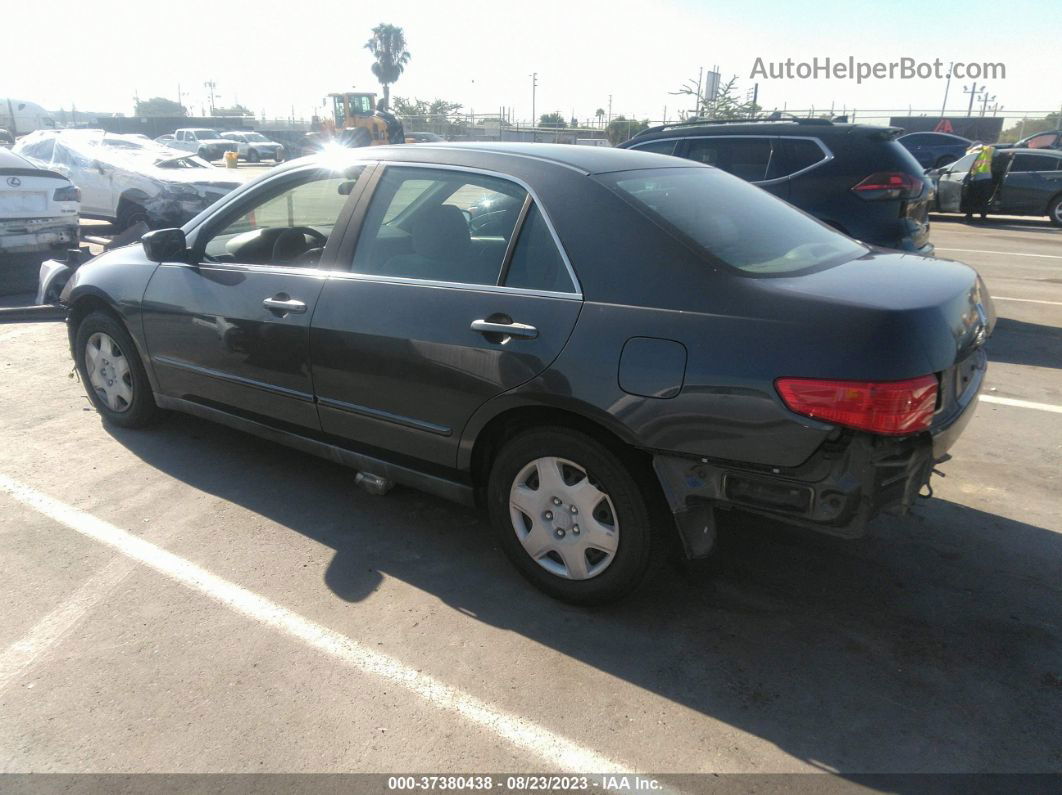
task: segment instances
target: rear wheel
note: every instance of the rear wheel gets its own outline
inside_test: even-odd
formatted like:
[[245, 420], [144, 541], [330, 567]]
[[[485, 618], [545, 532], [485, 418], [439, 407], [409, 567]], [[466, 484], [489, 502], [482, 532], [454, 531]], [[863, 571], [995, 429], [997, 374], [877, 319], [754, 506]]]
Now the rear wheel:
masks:
[[116, 221], [117, 231], [121, 232], [141, 222], [150, 226], [149, 217], [147, 212], [143, 206], [133, 201], [123, 198], [118, 207]]
[[504, 446], [495, 459], [490, 472], [488, 495], [491, 524], [505, 553], [527, 579], [552, 597], [574, 604], [598, 604], [622, 598], [640, 584], [664, 542], [653, 531], [649, 506], [630, 465], [594, 438], [567, 428], [547, 428], [523, 433]]
[[158, 413], [148, 378], [132, 340], [120, 322], [109, 314], [97, 311], [86, 316], [78, 326], [75, 347], [76, 365], [90, 400], [106, 422], [123, 427], [142, 427], [154, 420]]
[[1056, 226], [1062, 227], [1062, 195], [1059, 195], [1052, 200], [1049, 206], [1048, 213], [1052, 224]]
[[213, 159], [209, 156], [211, 154], [206, 150], [202, 148], [198, 150], [197, 155], [201, 158], [209, 162]]
[[248, 162], [254, 164], [260, 162], [260, 157], [256, 149], [249, 149], [247, 157]]

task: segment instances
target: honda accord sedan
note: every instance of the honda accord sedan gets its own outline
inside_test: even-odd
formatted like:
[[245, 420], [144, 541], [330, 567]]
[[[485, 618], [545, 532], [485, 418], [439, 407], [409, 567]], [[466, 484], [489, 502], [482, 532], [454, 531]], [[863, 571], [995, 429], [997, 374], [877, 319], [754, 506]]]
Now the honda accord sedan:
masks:
[[487, 510], [499, 544], [524, 576], [555, 598], [581, 604], [613, 600], [632, 590], [673, 549], [698, 558], [712, 552], [718, 515], [737, 509], [839, 536], [858, 537], [878, 511], [910, 507], [971, 417], [985, 373], [984, 343], [995, 322], [994, 307], [976, 271], [964, 264], [872, 249], [832, 229], [754, 186], [715, 168], [648, 152], [539, 144], [427, 145], [345, 150], [290, 162], [232, 192], [179, 229], [155, 230], [138, 244], [105, 253], [78, 269], [63, 291], [73, 355], [90, 399], [106, 423], [144, 427], [163, 410], [182, 411], [314, 453], [359, 470], [357, 481], [380, 493], [396, 482]]

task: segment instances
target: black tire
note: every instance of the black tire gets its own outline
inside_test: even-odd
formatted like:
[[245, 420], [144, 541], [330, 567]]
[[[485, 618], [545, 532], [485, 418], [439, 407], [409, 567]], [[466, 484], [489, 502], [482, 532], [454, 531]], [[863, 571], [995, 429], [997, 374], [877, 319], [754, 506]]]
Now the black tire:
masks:
[[[653, 529], [651, 504], [636, 480], [637, 466], [628, 462], [597, 440], [580, 432], [560, 427], [547, 427], [522, 433], [504, 445], [492, 463], [487, 490], [488, 508], [492, 527], [503, 550], [523, 576], [548, 595], [565, 602], [580, 605], [602, 604], [620, 599], [639, 586], [652, 566], [664, 557], [665, 537]], [[526, 551], [518, 537], [516, 526], [510, 515], [510, 491], [517, 478], [530, 463], [542, 457], [555, 457], [567, 460], [581, 467], [611, 502], [618, 528], [618, 545], [610, 563], [598, 574], [586, 579], [569, 579], [549, 571]]]
[[1048, 213], [1051, 223], [1056, 226], [1062, 227], [1062, 194], [1054, 198], [1050, 203], [1048, 209]]
[[258, 153], [255, 149], [249, 149], [247, 157], [247, 161], [250, 163], [255, 164], [260, 161], [260, 157]]
[[[75, 344], [75, 363], [88, 397], [105, 422], [121, 427], [132, 428], [145, 427], [155, 420], [159, 413], [147, 375], [134, 343], [124, 327], [114, 316], [101, 311], [96, 311], [87, 315], [78, 325]], [[124, 357], [128, 367], [128, 379], [122, 378], [132, 391], [132, 399], [116, 410], [109, 406], [93, 386], [92, 374], [87, 358], [87, 347], [95, 334], [103, 334], [113, 340], [118, 350], [105, 351], [109, 356], [105, 367], [113, 367], [113, 363]]]
[[209, 157], [210, 153], [205, 149], [201, 149], [197, 151], [197, 156], [209, 162], [212, 162], [213, 158]]
[[119, 204], [115, 226], [117, 232], [122, 232], [138, 223], [142, 222], [148, 226], [151, 227], [149, 216], [145, 208], [141, 205], [129, 200], [123, 199]]

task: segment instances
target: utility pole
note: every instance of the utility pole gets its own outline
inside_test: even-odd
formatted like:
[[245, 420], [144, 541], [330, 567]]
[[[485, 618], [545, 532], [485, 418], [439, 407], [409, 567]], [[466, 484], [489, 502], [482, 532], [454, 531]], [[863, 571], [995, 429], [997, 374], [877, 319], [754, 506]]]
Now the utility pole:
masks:
[[611, 93], [609, 96], [608, 108], [607, 121], [606, 126], [611, 123], [612, 117], [612, 103], [613, 97]]
[[202, 85], [209, 90], [209, 104], [211, 115], [213, 115], [215, 108], [215, 97], [214, 90], [216, 87], [216, 82], [212, 80], [208, 80]]
[[941, 120], [945, 117], [947, 101], [950, 89], [950, 82], [952, 78], [952, 70], [955, 62], [951, 62], [946, 76], [947, 80], [941, 112]]
[[534, 142], [537, 138], [536, 131], [537, 127], [536, 110], [536, 92], [538, 83], [537, 82], [537, 72], [531, 74], [532, 82], [532, 120], [532, 141]]
[[970, 101], [969, 103], [967, 117], [972, 116], [972, 110], [974, 101], [976, 97], [984, 92], [987, 86], [978, 87], [975, 81], [971, 86], [964, 86], [963, 91], [970, 95]]
[[986, 91], [982, 98], [982, 106], [980, 116], [983, 117], [986, 115], [987, 106], [989, 102], [993, 102], [996, 100], [996, 96], [989, 96]]

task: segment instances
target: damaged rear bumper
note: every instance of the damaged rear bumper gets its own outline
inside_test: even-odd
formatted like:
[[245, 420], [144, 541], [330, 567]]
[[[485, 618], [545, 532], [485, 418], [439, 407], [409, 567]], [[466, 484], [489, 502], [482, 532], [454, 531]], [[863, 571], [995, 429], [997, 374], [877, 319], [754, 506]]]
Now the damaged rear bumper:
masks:
[[948, 459], [947, 451], [972, 417], [985, 372], [985, 356], [980, 351], [962, 367], [947, 371], [944, 378], [954, 378], [957, 384], [944, 390], [945, 402], [929, 432], [906, 437], [886, 437], [841, 428], [804, 463], [792, 469], [662, 454], [654, 455], [653, 464], [689, 557], [703, 557], [711, 551], [715, 539], [714, 509], [739, 509], [840, 537], [853, 538], [864, 536], [868, 522], [884, 510], [904, 514], [925, 488], [930, 496], [929, 482], [936, 465]]
[[59, 218], [37, 218], [0, 220], [0, 251], [11, 254], [46, 252], [57, 249], [63, 249], [76, 244], [78, 237], [78, 219], [67, 216]]

